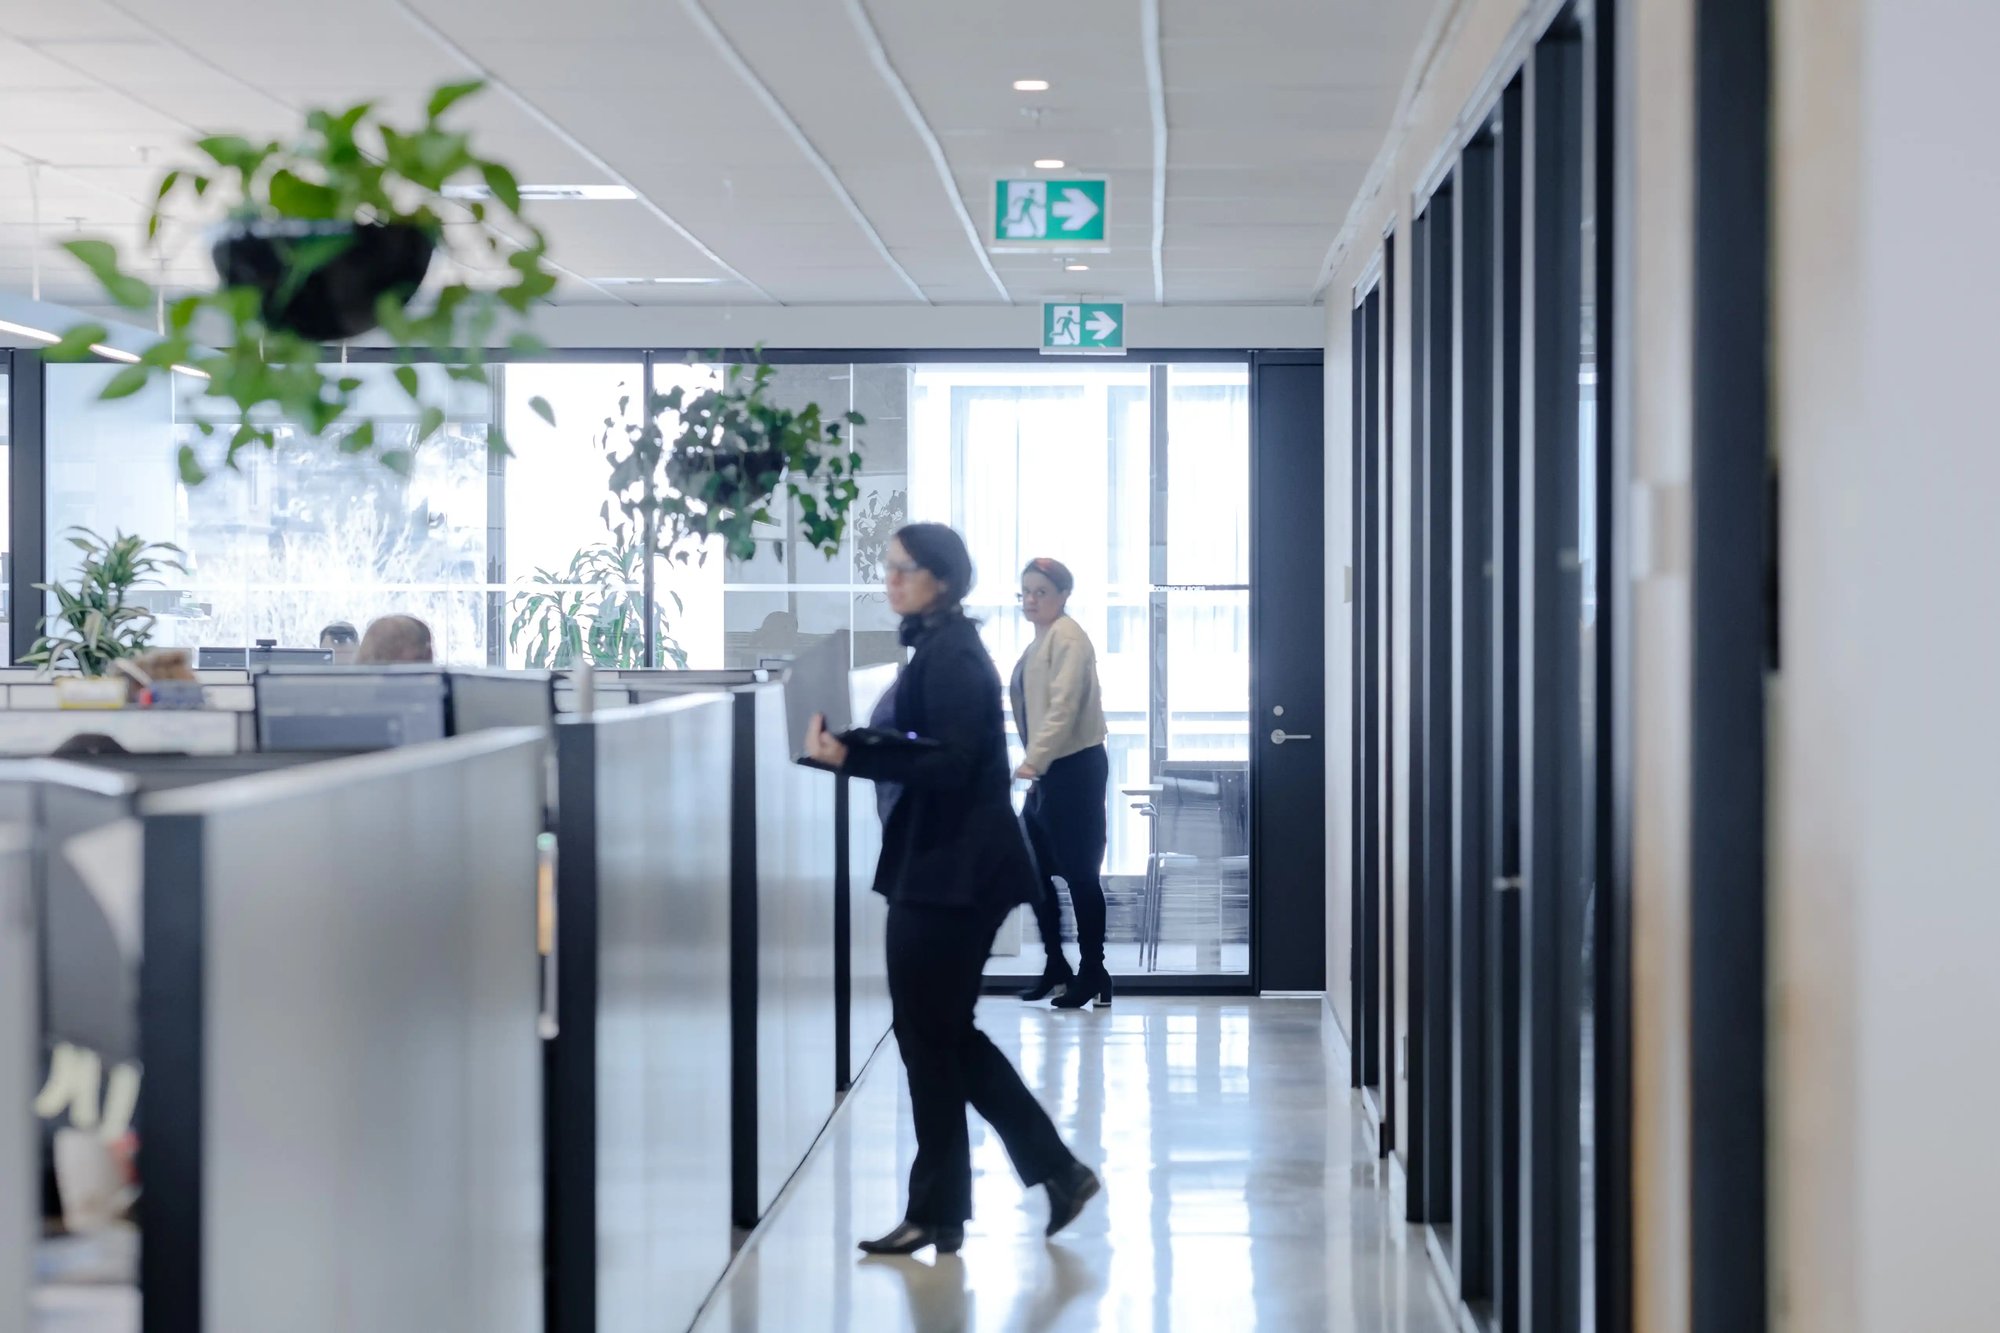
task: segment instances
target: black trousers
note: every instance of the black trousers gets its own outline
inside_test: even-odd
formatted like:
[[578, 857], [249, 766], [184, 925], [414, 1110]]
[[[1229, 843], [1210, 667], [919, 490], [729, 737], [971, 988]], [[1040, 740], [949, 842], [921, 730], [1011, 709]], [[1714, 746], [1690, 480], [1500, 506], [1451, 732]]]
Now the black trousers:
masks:
[[1001, 918], [983, 910], [892, 904], [887, 919], [887, 963], [895, 1033], [908, 1078], [918, 1147], [909, 1180], [907, 1220], [929, 1226], [961, 1224], [971, 1216], [972, 1174], [966, 1107], [969, 1103], [997, 1131], [1021, 1180], [1031, 1186], [1047, 1181], [1075, 1160], [1054, 1125], [1009, 1061], [973, 1023], [985, 964]]
[[1106, 908], [1100, 873], [1107, 846], [1107, 813], [1108, 753], [1102, 744], [1058, 760], [1036, 781], [1023, 807], [1024, 822], [1041, 872], [1041, 896], [1033, 907], [1045, 950], [1051, 962], [1062, 958], [1060, 899], [1052, 877], [1060, 875], [1068, 887], [1076, 921], [1082, 967], [1103, 967], [1105, 956]]

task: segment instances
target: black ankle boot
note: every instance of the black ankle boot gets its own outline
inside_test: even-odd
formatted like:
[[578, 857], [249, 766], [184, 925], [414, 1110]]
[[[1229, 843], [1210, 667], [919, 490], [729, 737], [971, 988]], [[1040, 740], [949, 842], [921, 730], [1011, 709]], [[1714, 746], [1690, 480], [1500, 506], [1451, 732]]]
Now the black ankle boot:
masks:
[[1101, 965], [1086, 965], [1083, 971], [1069, 983], [1065, 994], [1055, 1001], [1055, 1007], [1063, 1009], [1080, 1009], [1094, 1000], [1100, 1006], [1109, 1006], [1113, 999], [1113, 983], [1108, 971]]
[[1020, 998], [1028, 1002], [1037, 1002], [1052, 996], [1061, 997], [1073, 986], [1075, 978], [1066, 961], [1057, 959], [1049, 962], [1038, 980], [1031, 986], [1019, 992]]
[[964, 1229], [962, 1225], [927, 1226], [906, 1220], [889, 1233], [877, 1239], [860, 1241], [859, 1248], [870, 1255], [907, 1255], [934, 1245], [939, 1254], [956, 1254], [963, 1245]]
[[1076, 1219], [1089, 1200], [1101, 1191], [1101, 1181], [1093, 1171], [1079, 1162], [1073, 1162], [1070, 1166], [1045, 1183], [1050, 1203], [1050, 1215], [1045, 1234], [1052, 1237]]

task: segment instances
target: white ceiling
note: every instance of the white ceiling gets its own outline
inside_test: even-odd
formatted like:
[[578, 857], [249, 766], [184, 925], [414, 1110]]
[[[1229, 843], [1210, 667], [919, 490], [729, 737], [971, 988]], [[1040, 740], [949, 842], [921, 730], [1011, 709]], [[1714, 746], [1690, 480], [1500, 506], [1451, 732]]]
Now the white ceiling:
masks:
[[[1166, 134], [1163, 220], [1155, 235], [1155, 150], [1145, 0], [1011, 0], [354, 0], [266, 0], [250, 9], [226, 0], [0, 0], [0, 291], [29, 293], [39, 252], [44, 299], [89, 304], [95, 288], [54, 243], [79, 228], [138, 251], [150, 183], [200, 133], [286, 134], [303, 108], [375, 97], [412, 118], [431, 85], [484, 71], [497, 86], [461, 108], [488, 151], [533, 183], [629, 182], [638, 201], [534, 205], [564, 275], [561, 304], [1007, 304], [1078, 295], [1175, 304], [1309, 304], [1327, 250], [1384, 134], [1430, 0], [1157, 0]], [[1048, 156], [1110, 181], [1108, 250], [1075, 275], [1047, 255], [988, 254], [965, 227], [990, 228], [994, 182]], [[196, 216], [168, 235], [166, 281], [189, 286], [210, 278]], [[594, 284], [620, 276], [723, 279], [701, 286]], [[1050, 80], [1049, 93], [1015, 93], [1015, 78]]]

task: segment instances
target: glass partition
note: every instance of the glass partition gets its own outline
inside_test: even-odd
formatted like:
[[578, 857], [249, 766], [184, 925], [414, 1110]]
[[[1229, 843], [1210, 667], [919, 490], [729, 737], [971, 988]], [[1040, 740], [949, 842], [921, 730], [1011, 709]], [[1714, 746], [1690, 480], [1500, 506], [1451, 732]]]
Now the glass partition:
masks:
[[[1249, 683], [1249, 373], [1244, 363], [1151, 365], [1120, 360], [998, 364], [778, 363], [771, 390], [782, 405], [862, 414], [860, 492], [842, 548], [829, 558], [794, 535], [795, 516], [781, 497], [753, 558], [659, 561], [656, 633], [664, 666], [752, 668], [846, 629], [857, 667], [899, 661], [898, 625], [883, 592], [890, 536], [912, 519], [950, 523], [966, 536], [979, 574], [969, 605], [1004, 680], [1033, 638], [1016, 602], [1021, 567], [1035, 556], [1061, 559], [1078, 581], [1069, 611], [1095, 644], [1109, 731], [1107, 884], [1111, 964], [1119, 971], [1247, 971], [1247, 780]], [[444, 429], [415, 449], [407, 476], [341, 451], [342, 427], [319, 439], [283, 429], [275, 452], [253, 447], [199, 488], [182, 485], [174, 459], [179, 444], [219, 453], [196, 423], [214, 408], [193, 377], [106, 404], [95, 396], [116, 365], [47, 367], [49, 568], [60, 579], [76, 570], [64, 531], [77, 524], [175, 542], [188, 551], [188, 575], [149, 593], [161, 644], [315, 646], [323, 626], [406, 611], [430, 622], [442, 662], [568, 667], [583, 642], [604, 666], [642, 661], [644, 557], [607, 502], [604, 421], [637, 412], [644, 389], [713, 383], [714, 365], [630, 358], [507, 364], [489, 387], [450, 384], [437, 366], [422, 371], [452, 404]], [[416, 426], [386, 364], [352, 365], [388, 422], [389, 446], [411, 447]], [[1010, 932], [996, 970], [1039, 971], [1043, 959], [1032, 929]], [[538, 396], [554, 407], [554, 427], [529, 408]], [[624, 627], [616, 637], [589, 634], [607, 621]], [[489, 448], [497, 424], [512, 452]]]

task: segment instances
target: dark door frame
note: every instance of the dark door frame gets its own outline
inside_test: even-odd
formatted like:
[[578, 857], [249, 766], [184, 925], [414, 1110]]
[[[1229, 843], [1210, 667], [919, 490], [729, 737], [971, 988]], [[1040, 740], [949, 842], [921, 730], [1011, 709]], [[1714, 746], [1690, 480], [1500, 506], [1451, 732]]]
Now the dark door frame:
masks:
[[1767, 1242], [1766, 675], [1776, 667], [1775, 475], [1770, 450], [1769, 323], [1771, 18], [1768, 0], [1699, 0], [1696, 7], [1693, 393], [1692, 740], [1690, 881], [1692, 1318], [1694, 1327], [1728, 1333], [1765, 1327], [1769, 1297]]
[[1490, 997], [1488, 1019], [1494, 1254], [1492, 1299], [1499, 1333], [1521, 1333], [1522, 1172], [1520, 1164], [1523, 1125], [1521, 908], [1522, 776], [1522, 499], [1524, 262], [1527, 116], [1525, 70], [1515, 76], [1501, 97], [1497, 125], [1499, 207], [1496, 212], [1494, 488], [1492, 546], [1495, 565], [1489, 773], [1491, 826], [1488, 851], [1494, 894], [1486, 948]]
[[1454, 620], [1457, 636], [1451, 663], [1452, 887], [1454, 911], [1451, 945], [1457, 1003], [1452, 1008], [1453, 1075], [1452, 1259], [1462, 1300], [1484, 1304], [1494, 1295], [1489, 1083], [1487, 935], [1495, 874], [1490, 865], [1493, 652], [1496, 561], [1494, 518], [1498, 151], [1489, 125], [1468, 144], [1461, 158], [1456, 210], [1457, 250], [1453, 450]]
[[[1253, 352], [1250, 365], [1250, 450], [1251, 596], [1249, 611], [1252, 676], [1248, 743], [1251, 832], [1251, 974], [1259, 990], [1322, 992], [1326, 988], [1325, 758], [1328, 739], [1325, 676], [1324, 351]], [[1313, 757], [1315, 794], [1294, 822], [1275, 812], [1266, 788], [1266, 769], [1280, 754], [1269, 733], [1281, 729], [1299, 735]], [[1309, 517], [1295, 508], [1290, 521], [1269, 517], [1284, 501], [1310, 496], [1310, 522], [1317, 525], [1317, 539], [1302, 529]], [[1293, 688], [1280, 695], [1271, 662], [1295, 665], [1301, 656], [1310, 658], [1309, 670], [1293, 672]], [[1304, 857], [1307, 864], [1284, 870], [1285, 857]]]
[[1453, 930], [1451, 701], [1452, 599], [1454, 585], [1452, 500], [1454, 411], [1455, 175], [1445, 175], [1413, 223], [1411, 653], [1409, 742], [1410, 1082], [1410, 1142], [1406, 1150], [1408, 1219], [1441, 1224], [1453, 1221], [1452, 935]]

